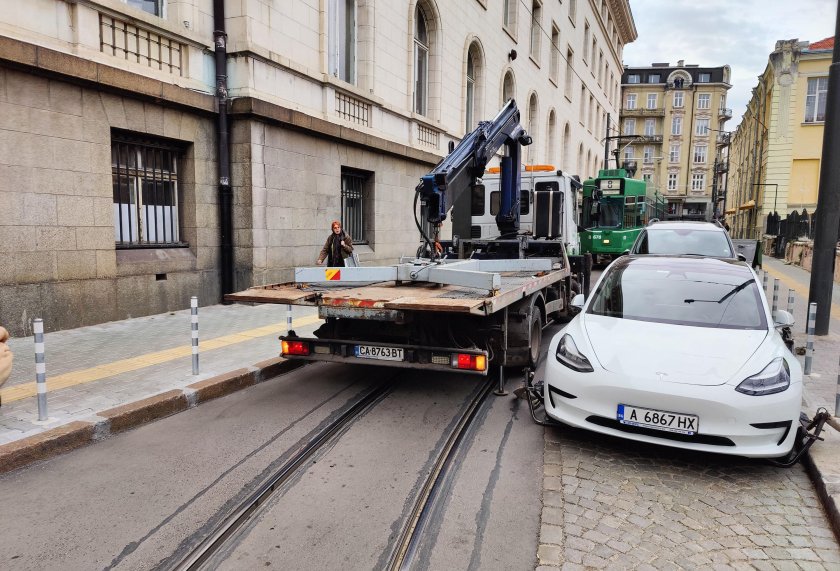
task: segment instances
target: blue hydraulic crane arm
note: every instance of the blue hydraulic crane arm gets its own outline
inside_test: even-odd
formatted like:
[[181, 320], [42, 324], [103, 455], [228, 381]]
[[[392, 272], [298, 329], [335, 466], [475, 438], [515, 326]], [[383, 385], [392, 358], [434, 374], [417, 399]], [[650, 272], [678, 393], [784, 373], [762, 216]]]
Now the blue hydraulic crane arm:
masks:
[[520, 123], [520, 112], [512, 98], [502, 109], [493, 120], [480, 122], [477, 128], [466, 136], [431, 172], [422, 177], [415, 191], [420, 194], [423, 206], [423, 216], [427, 222], [438, 225], [445, 220], [451, 204], [455, 203], [460, 195], [474, 186], [476, 178], [482, 175], [487, 164], [503, 145], [508, 145], [508, 152], [501, 162], [501, 189], [500, 211], [496, 221], [503, 233], [516, 232], [519, 226], [519, 208], [513, 208], [518, 204], [520, 183], [520, 145], [531, 145], [531, 140]]

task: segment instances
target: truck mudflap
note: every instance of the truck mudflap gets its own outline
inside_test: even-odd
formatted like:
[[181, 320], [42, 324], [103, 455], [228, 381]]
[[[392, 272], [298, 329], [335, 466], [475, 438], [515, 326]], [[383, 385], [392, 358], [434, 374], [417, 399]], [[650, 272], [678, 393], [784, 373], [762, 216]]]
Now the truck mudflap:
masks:
[[287, 359], [361, 364], [476, 374], [486, 376], [488, 371], [489, 360], [488, 351], [475, 348], [470, 349], [422, 346], [360, 341], [354, 341], [292, 336], [281, 336], [281, 356]]

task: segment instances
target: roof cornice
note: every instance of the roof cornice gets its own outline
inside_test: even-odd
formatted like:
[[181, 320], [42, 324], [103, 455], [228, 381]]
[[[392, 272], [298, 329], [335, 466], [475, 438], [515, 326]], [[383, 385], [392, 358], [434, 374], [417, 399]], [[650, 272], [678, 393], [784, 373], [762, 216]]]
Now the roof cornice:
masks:
[[608, 0], [609, 9], [615, 19], [616, 25], [622, 44], [626, 45], [634, 41], [638, 38], [638, 34], [630, 7], [629, 0]]

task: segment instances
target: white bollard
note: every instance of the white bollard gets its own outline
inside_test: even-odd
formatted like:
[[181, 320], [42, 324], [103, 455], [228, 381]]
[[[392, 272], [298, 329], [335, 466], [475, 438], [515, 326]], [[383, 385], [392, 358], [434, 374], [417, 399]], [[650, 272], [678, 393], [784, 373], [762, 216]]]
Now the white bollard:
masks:
[[36, 377], [38, 404], [38, 421], [45, 421], [48, 419], [47, 406], [47, 396], [45, 358], [43, 319], [37, 318], [33, 320], [33, 325], [35, 349]]
[[763, 277], [762, 278], [763, 289], [766, 295], [768, 287], [768, 273], [766, 270], [762, 270]]
[[190, 304], [191, 306], [191, 332], [192, 354], [192, 375], [199, 375], [199, 347], [198, 324], [198, 300], [196, 296], [192, 296]]
[[792, 315], [793, 315], [794, 309], [794, 302], [795, 290], [791, 289], [789, 289], [787, 307], [787, 311]]
[[292, 331], [293, 325], [292, 306], [291, 304], [287, 304], [287, 317], [286, 315], [287, 328], [286, 333], [288, 334]]
[[804, 375], [810, 375], [812, 366], [813, 344], [815, 325], [817, 303], [810, 303], [809, 306], [807, 326], [807, 337], [806, 352], [803, 370]]
[[774, 322], [777, 320], [778, 305], [779, 297], [779, 279], [775, 278], [773, 284], [773, 294], [772, 301], [771, 316]]

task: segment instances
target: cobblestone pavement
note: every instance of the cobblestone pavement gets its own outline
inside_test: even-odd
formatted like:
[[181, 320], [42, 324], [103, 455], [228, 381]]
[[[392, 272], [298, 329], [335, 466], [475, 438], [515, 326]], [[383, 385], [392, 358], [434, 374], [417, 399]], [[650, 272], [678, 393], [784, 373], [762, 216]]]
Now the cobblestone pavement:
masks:
[[801, 464], [789, 469], [772, 467], [765, 462], [688, 452], [632, 443], [570, 428], [546, 428], [544, 511], [540, 560], [545, 570], [561, 566], [565, 569], [748, 569], [771, 570], [804, 569], [815, 570], [840, 568], [840, 550], [811, 483]]

